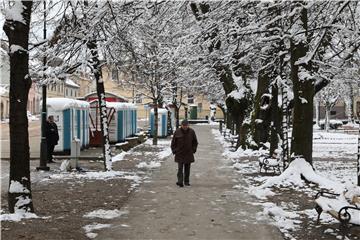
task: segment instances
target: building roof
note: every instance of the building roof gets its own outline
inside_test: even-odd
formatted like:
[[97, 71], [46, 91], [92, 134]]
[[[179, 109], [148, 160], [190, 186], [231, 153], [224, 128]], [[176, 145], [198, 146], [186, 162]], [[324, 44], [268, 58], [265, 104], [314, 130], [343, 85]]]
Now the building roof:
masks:
[[80, 86], [74, 82], [74, 81], [68, 78], [65, 80], [65, 85], [71, 87], [76, 88], [80, 88]]
[[[110, 97], [112, 97], [120, 99], [124, 101], [124, 102], [128, 102], [128, 99], [127, 98], [113, 93], [106, 91], [105, 92], [105, 98]], [[97, 92], [92, 92], [87, 94], [81, 98], [86, 100], [92, 97], [97, 97]]]

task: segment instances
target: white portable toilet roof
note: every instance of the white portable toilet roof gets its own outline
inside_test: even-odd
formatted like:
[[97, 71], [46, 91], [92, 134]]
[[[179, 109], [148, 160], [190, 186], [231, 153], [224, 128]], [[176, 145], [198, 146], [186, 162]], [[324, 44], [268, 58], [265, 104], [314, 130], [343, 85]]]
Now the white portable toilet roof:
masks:
[[[158, 108], [158, 112], [159, 114], [163, 114], [168, 112], [168, 110], [164, 108]], [[154, 113], [154, 109], [151, 109], [151, 113]]]
[[106, 102], [106, 106], [109, 108], [114, 108], [117, 112], [117, 110], [132, 109], [137, 109], [137, 106], [136, 105], [132, 103], [120, 102]]
[[47, 107], [54, 109], [56, 111], [61, 111], [67, 109], [73, 108], [78, 109], [88, 109], [90, 108], [90, 104], [88, 102], [84, 101], [66, 98], [47, 98]]

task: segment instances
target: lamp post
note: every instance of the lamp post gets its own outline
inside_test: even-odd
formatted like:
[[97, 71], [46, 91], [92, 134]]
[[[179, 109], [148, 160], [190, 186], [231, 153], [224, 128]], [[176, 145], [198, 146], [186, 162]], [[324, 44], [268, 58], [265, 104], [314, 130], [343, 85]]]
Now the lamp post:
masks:
[[[47, 110], [46, 106], [47, 92], [47, 88], [46, 84], [42, 84], [42, 100], [41, 121], [41, 135], [40, 156], [40, 166], [36, 168], [39, 170], [49, 171], [50, 169], [47, 165], [47, 151], [46, 134], [45, 130], [46, 124]], [[44, 18], [43, 35], [44, 41], [46, 38], [46, 0], [43, 1], [44, 13]], [[43, 61], [43, 70], [45, 70], [47, 61], [46, 56], [44, 56]], [[44, 72], [43, 77], [45, 80], [45, 74]]]

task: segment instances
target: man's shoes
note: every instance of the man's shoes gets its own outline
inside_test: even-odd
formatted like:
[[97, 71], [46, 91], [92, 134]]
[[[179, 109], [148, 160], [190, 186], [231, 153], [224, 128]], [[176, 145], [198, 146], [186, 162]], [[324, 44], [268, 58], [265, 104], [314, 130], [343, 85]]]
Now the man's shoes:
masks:
[[191, 186], [190, 183], [185, 183], [185, 186]]
[[184, 184], [180, 183], [177, 182], [176, 185], [178, 185], [180, 187], [184, 187]]

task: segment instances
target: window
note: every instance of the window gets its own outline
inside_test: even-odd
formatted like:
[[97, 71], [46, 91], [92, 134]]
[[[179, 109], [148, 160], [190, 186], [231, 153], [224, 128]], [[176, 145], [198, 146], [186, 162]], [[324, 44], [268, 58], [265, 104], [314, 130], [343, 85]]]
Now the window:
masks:
[[198, 103], [198, 112], [202, 112], [202, 103]]
[[192, 95], [188, 95], [188, 104], [193, 104], [194, 102], [194, 96]]
[[68, 90], [67, 88], [65, 92], [67, 94], [64, 96], [68, 96]]
[[72, 96], [73, 95], [72, 88], [70, 91], [70, 96]]
[[336, 111], [330, 111], [330, 115], [336, 115]]
[[118, 71], [116, 68], [112, 70], [112, 80], [118, 82]]
[[142, 103], [142, 97], [143, 99], [142, 94], [136, 94], [135, 99], [135, 103]]

